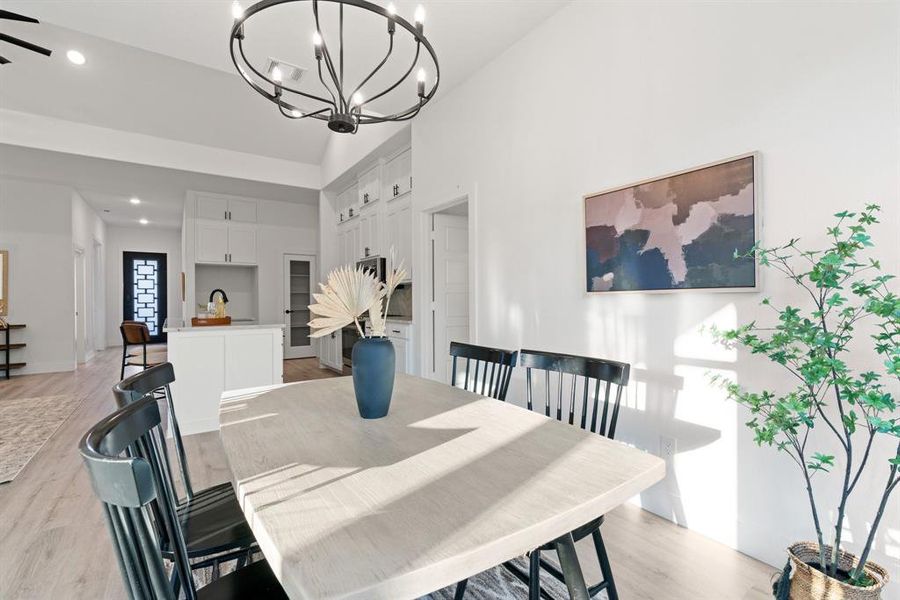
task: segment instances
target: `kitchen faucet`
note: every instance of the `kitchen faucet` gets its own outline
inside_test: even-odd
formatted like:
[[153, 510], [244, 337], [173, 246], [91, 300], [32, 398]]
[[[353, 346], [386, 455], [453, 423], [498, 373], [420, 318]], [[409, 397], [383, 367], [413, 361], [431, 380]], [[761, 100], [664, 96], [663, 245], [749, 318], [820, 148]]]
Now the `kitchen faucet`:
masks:
[[224, 303], [228, 303], [229, 301], [227, 296], [224, 290], [218, 288], [213, 290], [210, 294], [209, 299], [210, 304], [214, 301], [214, 297], [216, 293], [217, 292], [221, 293], [222, 299]]

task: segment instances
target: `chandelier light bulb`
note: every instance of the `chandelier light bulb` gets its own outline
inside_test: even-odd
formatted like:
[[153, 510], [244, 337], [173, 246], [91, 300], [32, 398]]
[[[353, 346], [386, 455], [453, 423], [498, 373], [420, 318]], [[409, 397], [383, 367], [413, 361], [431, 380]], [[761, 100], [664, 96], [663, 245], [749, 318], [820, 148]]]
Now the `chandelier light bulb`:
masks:
[[302, 113], [300, 110], [296, 109], [292, 109], [291, 112], [292, 117], [297, 118], [298, 118], [302, 117]]
[[419, 97], [425, 97], [425, 92], [426, 72], [424, 68], [420, 68], [417, 73], [417, 92]]
[[351, 99], [352, 103], [357, 107], [361, 107], [364, 102], [364, 98], [360, 91], [356, 91], [353, 95]]
[[394, 16], [396, 13], [396, 9], [395, 5], [391, 2], [390, 4], [389, 2], [386, 8], [387, 11], [390, 16]]
[[312, 39], [314, 46], [319, 47], [321, 47], [323, 41], [321, 36], [319, 32], [315, 31], [313, 34]]
[[236, 20], [243, 17], [243, 10], [239, 2], [235, 0], [232, 4], [231, 10], [233, 18]]
[[139, 219], [139, 221], [140, 225], [145, 225], [149, 224], [149, 223], [148, 219], [144, 218]]
[[141, 201], [140, 199], [136, 197], [132, 197], [129, 201], [132, 205], [137, 205], [141, 203]]
[[281, 82], [283, 76], [281, 70], [278, 66], [276, 66], [272, 68], [271, 74], [272, 78], [274, 81]]
[[414, 22], [418, 25], [423, 25], [425, 20], [425, 9], [421, 4], [416, 7], [414, 14]]

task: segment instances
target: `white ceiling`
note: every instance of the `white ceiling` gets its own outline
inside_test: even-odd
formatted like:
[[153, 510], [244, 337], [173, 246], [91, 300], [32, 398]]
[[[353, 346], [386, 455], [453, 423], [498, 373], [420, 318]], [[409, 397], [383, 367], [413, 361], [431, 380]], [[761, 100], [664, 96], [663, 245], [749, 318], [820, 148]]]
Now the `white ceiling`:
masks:
[[[15, 62], [0, 70], [0, 106], [107, 127], [314, 164], [319, 164], [330, 133], [320, 121], [288, 121], [276, 113], [274, 106], [250, 89], [235, 72], [228, 49], [231, 15], [231, 0], [4, 0], [4, 8], [39, 18], [43, 25], [2, 22], [3, 30], [57, 50], [51, 60], [3, 45], [1, 52]], [[565, 4], [567, 0], [423, 0], [427, 13], [424, 31], [437, 52], [441, 68], [441, 83], [436, 100]], [[313, 29], [310, 2], [299, 2], [274, 8], [247, 20], [245, 49], [255, 64], [260, 65], [270, 56], [314, 69], [310, 38]], [[388, 43], [384, 21], [358, 9], [346, 10], [346, 81], [358, 81], [383, 57]], [[385, 69], [362, 90], [370, 94], [398, 78], [411, 62], [413, 46], [406, 37], [397, 36], [394, 54]], [[372, 110], [383, 112], [399, 109], [415, 102], [413, 79], [391, 93], [395, 100], [373, 104]], [[338, 44], [328, 33], [334, 30], [335, 12], [329, 3], [322, 2], [322, 28], [333, 55]], [[79, 48], [88, 57], [85, 65], [77, 68], [64, 59], [66, 49]], [[416, 2], [397, 0], [398, 13], [411, 21]], [[316, 84], [314, 71], [310, 71], [308, 85]], [[433, 78], [433, 67], [426, 61], [424, 66]]]
[[[195, 190], [314, 205], [318, 204], [319, 192], [314, 190], [148, 166], [70, 154], [0, 144], [0, 175], [48, 181], [74, 187], [108, 224], [138, 227], [140, 218], [147, 218], [150, 227], [181, 228], [185, 194], [190, 190]], [[142, 202], [136, 206], [129, 203], [131, 197], [138, 197]]]

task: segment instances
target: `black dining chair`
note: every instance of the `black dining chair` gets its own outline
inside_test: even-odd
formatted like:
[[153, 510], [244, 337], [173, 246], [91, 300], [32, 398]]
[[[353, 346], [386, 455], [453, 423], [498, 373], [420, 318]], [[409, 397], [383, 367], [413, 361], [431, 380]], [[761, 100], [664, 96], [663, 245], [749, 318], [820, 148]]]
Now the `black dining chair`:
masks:
[[[519, 362], [526, 370], [526, 404], [528, 409], [541, 411], [545, 415], [603, 436], [614, 440], [622, 394], [630, 378], [630, 364], [603, 359], [523, 349], [519, 354]], [[603, 579], [589, 588], [589, 596], [593, 597], [602, 590], [606, 590], [609, 600], [619, 600], [607, 553], [600, 530], [605, 517], [601, 516], [576, 529], [572, 534], [575, 541], [591, 536], [594, 545]], [[540, 567], [561, 581], [565, 581], [559, 568], [540, 557], [542, 552], [557, 550], [555, 543], [549, 543], [531, 552], [529, 573], [525, 574], [513, 563], [503, 565], [529, 586], [529, 600], [541, 598]], [[543, 383], [543, 402], [534, 397], [537, 380]]]
[[[528, 409], [542, 412], [545, 416], [574, 425], [609, 438], [614, 439], [622, 394], [629, 381], [630, 365], [609, 360], [523, 349], [518, 354], [519, 365], [526, 368], [526, 405]], [[540, 576], [542, 568], [564, 584], [564, 576], [560, 569], [542, 557], [542, 552], [558, 551], [557, 543], [550, 542], [530, 552], [528, 574], [512, 562], [504, 563], [504, 567], [529, 587], [529, 600], [552, 597], [540, 586]], [[601, 516], [576, 529], [572, 534], [574, 542], [591, 535], [603, 579], [588, 589], [591, 598], [605, 589], [609, 600], [619, 600], [607, 553], [600, 530], [605, 517]], [[458, 582], [455, 593], [455, 600], [463, 600], [468, 580]], [[543, 384], [542, 403], [534, 394], [539, 381]]]
[[[89, 430], [82, 440], [79, 448], [96, 494], [101, 501], [114, 551], [129, 597], [134, 600], [177, 600], [183, 594], [188, 600], [232, 600], [256, 598], [288, 599], [266, 561], [259, 561], [217, 578], [199, 589], [193, 581], [187, 545], [178, 521], [179, 517], [164, 465], [166, 454], [158, 403], [151, 395], [120, 409], [106, 417]], [[166, 538], [174, 559], [174, 575], [171, 580], [167, 578], [163, 560], [162, 537]]]
[[[182, 438], [172, 399], [171, 384], [176, 380], [172, 363], [163, 363], [140, 372], [116, 384], [112, 390], [119, 409], [151, 396], [164, 399], [167, 406], [167, 415], [176, 451], [179, 472], [185, 495], [184, 499], [179, 499], [169, 460], [163, 461], [166, 481], [173, 491], [179, 522], [185, 538], [187, 553], [195, 568], [213, 567], [214, 574], [218, 574], [220, 564], [230, 560], [237, 560], [239, 565], [243, 564], [257, 548], [255, 538], [245, 518], [231, 484], [227, 482], [197, 491], [193, 489]], [[174, 548], [163, 542], [162, 553], [168, 559], [174, 559]]]
[[[500, 349], [459, 342], [451, 342], [449, 352], [452, 359], [451, 385], [457, 387], [457, 381], [461, 378], [463, 389], [479, 394], [488, 396], [501, 400], [505, 400], [509, 385], [512, 372], [516, 364], [517, 351]], [[465, 363], [464, 373], [457, 373], [463, 369], [459, 362], [464, 359]]]

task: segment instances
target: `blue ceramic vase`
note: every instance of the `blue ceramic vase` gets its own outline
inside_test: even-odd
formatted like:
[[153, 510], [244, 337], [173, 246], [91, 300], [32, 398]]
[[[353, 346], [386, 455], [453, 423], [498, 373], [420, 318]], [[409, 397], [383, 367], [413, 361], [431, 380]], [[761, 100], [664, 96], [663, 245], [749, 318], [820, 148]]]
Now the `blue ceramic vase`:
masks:
[[395, 349], [387, 337], [360, 338], [354, 345], [352, 351], [352, 374], [357, 405], [361, 417], [367, 419], [376, 419], [386, 416], [389, 410], [392, 394], [395, 370]]

